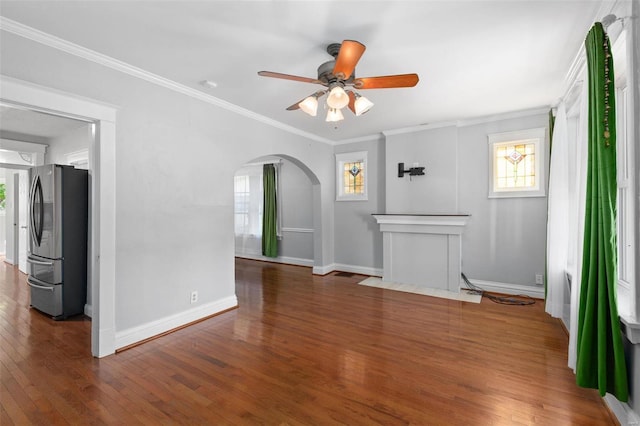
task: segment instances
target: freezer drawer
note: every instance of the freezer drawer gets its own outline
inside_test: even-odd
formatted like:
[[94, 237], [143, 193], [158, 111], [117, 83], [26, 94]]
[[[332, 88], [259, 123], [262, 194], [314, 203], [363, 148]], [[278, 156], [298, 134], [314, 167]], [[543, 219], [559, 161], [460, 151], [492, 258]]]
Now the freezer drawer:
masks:
[[62, 284], [52, 285], [41, 281], [30, 276], [27, 280], [29, 287], [30, 285], [31, 301], [31, 306], [55, 318], [61, 316], [63, 313], [63, 291]]
[[62, 277], [63, 261], [60, 259], [49, 259], [29, 254], [27, 260], [31, 267], [31, 271], [30, 275], [36, 279], [50, 284], [60, 284], [63, 278]]

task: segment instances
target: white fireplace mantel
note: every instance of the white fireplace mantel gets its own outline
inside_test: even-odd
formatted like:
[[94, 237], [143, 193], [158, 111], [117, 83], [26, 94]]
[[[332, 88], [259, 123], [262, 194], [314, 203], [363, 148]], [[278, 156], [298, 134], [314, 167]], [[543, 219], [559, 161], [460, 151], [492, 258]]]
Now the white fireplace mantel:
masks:
[[374, 215], [383, 235], [383, 281], [404, 284], [409, 284], [450, 291], [458, 293], [460, 289], [461, 259], [461, 235], [471, 216], [462, 214], [446, 215], [379, 214]]

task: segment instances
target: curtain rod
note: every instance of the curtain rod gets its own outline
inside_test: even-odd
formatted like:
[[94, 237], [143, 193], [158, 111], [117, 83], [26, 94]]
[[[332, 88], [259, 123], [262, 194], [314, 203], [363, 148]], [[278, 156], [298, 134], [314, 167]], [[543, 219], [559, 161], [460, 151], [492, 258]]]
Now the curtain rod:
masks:
[[242, 167], [249, 166], [257, 166], [269, 164], [282, 164], [283, 162], [282, 158], [278, 160], [268, 160], [256, 162], [245, 163]]

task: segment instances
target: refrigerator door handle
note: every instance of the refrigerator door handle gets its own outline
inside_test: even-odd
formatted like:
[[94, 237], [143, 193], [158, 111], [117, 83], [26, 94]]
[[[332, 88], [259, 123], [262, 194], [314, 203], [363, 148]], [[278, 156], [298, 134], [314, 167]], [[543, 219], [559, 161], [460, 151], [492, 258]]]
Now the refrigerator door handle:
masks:
[[[35, 175], [33, 184], [31, 200], [31, 226], [32, 236], [37, 246], [40, 246], [42, 239], [44, 216], [44, 200], [42, 190], [42, 184], [39, 176]], [[39, 213], [36, 217], [36, 199], [38, 199]]]
[[44, 282], [32, 277], [28, 277], [27, 282], [30, 287], [32, 287], [47, 291], [49, 291], [53, 292], [54, 290], [54, 286], [48, 285]]
[[36, 175], [33, 179], [30, 186], [29, 197], [29, 212], [28, 210], [30, 226], [29, 230], [33, 241], [36, 242], [34, 230], [34, 211], [35, 191], [35, 187]]
[[34, 258], [29, 255], [28, 255], [26, 260], [27, 260], [28, 263], [39, 265], [48, 266], [52, 266], [55, 264], [51, 261], [41, 261]]

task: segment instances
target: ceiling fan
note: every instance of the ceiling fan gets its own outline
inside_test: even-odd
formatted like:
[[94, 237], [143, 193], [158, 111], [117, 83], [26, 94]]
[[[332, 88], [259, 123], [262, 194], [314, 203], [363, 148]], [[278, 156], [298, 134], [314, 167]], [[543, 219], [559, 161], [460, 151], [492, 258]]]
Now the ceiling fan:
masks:
[[320, 90], [300, 101], [288, 107], [287, 110], [293, 110], [300, 109], [314, 117], [317, 113], [318, 99], [328, 93], [327, 102], [328, 110], [326, 121], [334, 122], [344, 119], [341, 109], [347, 106], [357, 116], [364, 114], [375, 104], [350, 88], [358, 90], [388, 88], [414, 87], [419, 81], [418, 74], [406, 74], [357, 78], [355, 74], [355, 68], [366, 48], [362, 43], [352, 40], [345, 40], [341, 43], [335, 43], [329, 44], [326, 50], [335, 59], [324, 63], [318, 67], [316, 79], [268, 71], [260, 71], [257, 75], [309, 83], [319, 84], [327, 88]]

